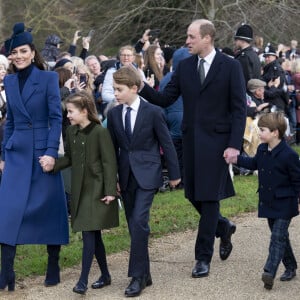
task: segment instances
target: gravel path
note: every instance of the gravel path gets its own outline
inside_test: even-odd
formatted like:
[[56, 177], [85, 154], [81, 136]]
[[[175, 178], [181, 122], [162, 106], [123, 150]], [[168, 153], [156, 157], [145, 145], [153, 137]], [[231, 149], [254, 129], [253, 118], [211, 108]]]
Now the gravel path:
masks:
[[[238, 300], [289, 299], [300, 299], [300, 276], [289, 282], [279, 282], [279, 277], [284, 270], [281, 264], [272, 291], [264, 290], [261, 278], [262, 268], [266, 258], [269, 240], [269, 235], [266, 220], [257, 218], [255, 213], [250, 213], [234, 219], [237, 225], [237, 230], [232, 239], [234, 247], [231, 256], [225, 261], [221, 261], [218, 254], [219, 240], [216, 241], [215, 253], [211, 264], [210, 277], [195, 279], [191, 277], [191, 271], [194, 265], [194, 251], [195, 231], [189, 231], [164, 237], [156, 240], [152, 240], [150, 248], [153, 285], [145, 289], [140, 296], [134, 299], [153, 300], [206, 299]], [[29, 278], [18, 284], [14, 293], [0, 292], [0, 299], [15, 299], [34, 300], [38, 299], [49, 300], [82, 299], [99, 299], [104, 300], [125, 299], [124, 290], [128, 284], [127, 272], [128, 252], [108, 256], [109, 267], [112, 277], [112, 285], [100, 290], [94, 290], [89, 288], [85, 296], [75, 294], [71, 291], [79, 276], [80, 266], [65, 270], [61, 275], [61, 284], [51, 288], [44, 288], [43, 283], [44, 277]], [[299, 233], [300, 221], [299, 217], [293, 220], [290, 227], [290, 238], [296, 254], [300, 263], [300, 237]], [[93, 265], [90, 276], [90, 284], [98, 277], [97, 266]]]

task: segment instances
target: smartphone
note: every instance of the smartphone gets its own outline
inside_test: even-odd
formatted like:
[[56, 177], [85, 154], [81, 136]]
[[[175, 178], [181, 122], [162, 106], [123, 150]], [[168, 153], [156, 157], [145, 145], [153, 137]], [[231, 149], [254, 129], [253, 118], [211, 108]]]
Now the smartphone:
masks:
[[153, 37], [157, 37], [159, 35], [160, 31], [160, 29], [154, 29], [149, 31], [149, 36]]
[[86, 74], [80, 74], [80, 78], [79, 79], [80, 83], [84, 83], [85, 85], [87, 82], [87, 78]]
[[93, 37], [93, 36], [95, 32], [95, 30], [93, 29], [91, 29], [88, 34], [88, 37]]

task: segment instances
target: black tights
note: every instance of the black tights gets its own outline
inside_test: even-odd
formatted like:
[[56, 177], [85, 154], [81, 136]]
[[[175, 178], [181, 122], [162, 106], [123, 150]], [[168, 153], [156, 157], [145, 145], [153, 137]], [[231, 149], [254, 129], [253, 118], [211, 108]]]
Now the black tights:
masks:
[[106, 257], [106, 253], [100, 230], [95, 231], [83, 231], [82, 234], [83, 241], [82, 260], [82, 268], [80, 278], [79, 280], [83, 283], [87, 285], [88, 281], [88, 277], [93, 259], [94, 255], [95, 255], [97, 261], [102, 275], [104, 277], [108, 277], [109, 274]]

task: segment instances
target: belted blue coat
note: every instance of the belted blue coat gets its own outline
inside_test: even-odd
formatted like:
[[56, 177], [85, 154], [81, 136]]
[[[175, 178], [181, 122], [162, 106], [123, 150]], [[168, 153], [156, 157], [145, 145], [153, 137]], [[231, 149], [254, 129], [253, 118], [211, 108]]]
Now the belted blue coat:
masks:
[[7, 75], [4, 80], [4, 84], [7, 98], [7, 120], [2, 147], [2, 159], [5, 163], [0, 189], [0, 243], [5, 243], [10, 245], [23, 244], [68, 244], [68, 222], [66, 204], [61, 174], [44, 173], [39, 163], [39, 157], [43, 155], [49, 155], [56, 158], [59, 144], [62, 120], [58, 81], [57, 73], [42, 71], [34, 67], [26, 81], [21, 94], [20, 93], [18, 74]]

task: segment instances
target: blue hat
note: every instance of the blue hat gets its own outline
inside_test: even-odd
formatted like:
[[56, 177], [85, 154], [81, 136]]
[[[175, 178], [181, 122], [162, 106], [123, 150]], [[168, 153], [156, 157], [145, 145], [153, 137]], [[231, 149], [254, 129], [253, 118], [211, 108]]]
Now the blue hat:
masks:
[[9, 53], [15, 48], [24, 45], [28, 44], [32, 44], [33, 40], [31, 33], [30, 34], [31, 29], [29, 30], [28, 28], [25, 32], [25, 27], [24, 23], [16, 23], [13, 28], [13, 33], [10, 39], [6, 40], [5, 43], [5, 49], [7, 54], [11, 54]]

